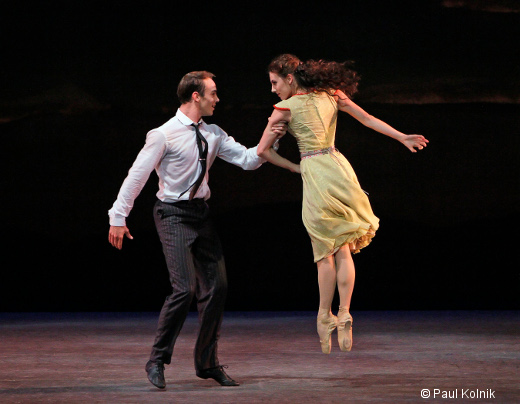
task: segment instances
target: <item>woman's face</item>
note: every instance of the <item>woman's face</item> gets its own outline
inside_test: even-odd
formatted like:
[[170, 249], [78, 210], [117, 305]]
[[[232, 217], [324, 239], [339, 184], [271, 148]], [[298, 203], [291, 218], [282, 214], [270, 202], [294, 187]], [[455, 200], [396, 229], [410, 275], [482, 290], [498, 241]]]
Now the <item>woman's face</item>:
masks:
[[293, 80], [291, 74], [284, 78], [273, 72], [269, 72], [269, 76], [272, 88], [271, 91], [279, 96], [283, 100], [290, 98], [293, 94], [291, 84]]

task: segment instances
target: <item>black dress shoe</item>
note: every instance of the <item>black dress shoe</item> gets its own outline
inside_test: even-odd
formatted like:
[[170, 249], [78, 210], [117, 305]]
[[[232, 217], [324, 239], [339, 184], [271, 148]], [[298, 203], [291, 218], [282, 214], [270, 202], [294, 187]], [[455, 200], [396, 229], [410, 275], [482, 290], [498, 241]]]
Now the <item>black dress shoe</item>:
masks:
[[227, 368], [227, 366], [219, 366], [217, 367], [211, 368], [203, 370], [198, 370], [196, 373], [199, 378], [206, 379], [211, 378], [218, 382], [221, 386], [239, 386], [239, 383], [234, 380], [225, 373], [224, 368]]
[[163, 390], [166, 386], [164, 375], [164, 364], [160, 361], [154, 362], [148, 361], [145, 367], [149, 381], [155, 386]]

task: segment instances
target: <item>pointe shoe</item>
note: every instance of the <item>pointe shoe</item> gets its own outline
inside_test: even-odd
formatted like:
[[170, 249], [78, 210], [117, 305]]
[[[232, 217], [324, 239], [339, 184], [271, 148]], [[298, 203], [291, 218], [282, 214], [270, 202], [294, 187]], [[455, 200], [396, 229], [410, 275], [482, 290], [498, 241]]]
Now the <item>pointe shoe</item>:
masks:
[[340, 307], [337, 318], [338, 318], [338, 339], [340, 350], [346, 352], [350, 351], [352, 347], [352, 324], [353, 320], [348, 310], [348, 309]]
[[337, 326], [337, 317], [331, 314], [329, 310], [323, 309], [319, 309], [317, 320], [317, 330], [320, 340], [322, 352], [326, 354], [330, 354], [331, 350], [331, 334]]

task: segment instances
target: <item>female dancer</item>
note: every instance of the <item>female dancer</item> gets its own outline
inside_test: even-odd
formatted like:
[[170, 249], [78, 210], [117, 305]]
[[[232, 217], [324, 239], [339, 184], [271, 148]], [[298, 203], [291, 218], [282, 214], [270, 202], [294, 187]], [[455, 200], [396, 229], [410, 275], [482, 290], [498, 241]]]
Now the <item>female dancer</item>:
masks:
[[[274, 164], [302, 174], [303, 184], [302, 219], [312, 241], [314, 260], [317, 264], [320, 302], [317, 320], [317, 329], [323, 353], [331, 353], [331, 334], [337, 326], [339, 347], [343, 351], [350, 351], [352, 346], [352, 317], [349, 312], [355, 277], [355, 269], [351, 255], [369, 244], [379, 226], [379, 219], [373, 214], [368, 198], [360, 186], [355, 173], [347, 160], [334, 146], [338, 110], [346, 112], [366, 126], [399, 141], [413, 153], [426, 147], [428, 140], [420, 135], [406, 135], [367, 113], [350, 99], [357, 90], [358, 76], [344, 63], [308, 60], [304, 64], [295, 55], [283, 54], [273, 60], [268, 68], [272, 91], [283, 100], [276, 105], [258, 147], [257, 154]], [[301, 156], [300, 167], [277, 154], [271, 146], [277, 138], [270, 129], [276, 122], [285, 121], [289, 123], [289, 130], [296, 138]], [[330, 306], [337, 286], [340, 302], [337, 317], [332, 314]]]

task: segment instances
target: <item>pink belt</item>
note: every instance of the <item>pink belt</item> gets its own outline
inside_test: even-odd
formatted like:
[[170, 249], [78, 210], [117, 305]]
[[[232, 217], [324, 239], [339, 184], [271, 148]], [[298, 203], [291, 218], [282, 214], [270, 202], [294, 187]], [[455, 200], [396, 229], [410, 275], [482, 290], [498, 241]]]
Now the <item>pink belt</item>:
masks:
[[326, 148], [324, 149], [311, 151], [300, 153], [301, 157], [301, 159], [304, 159], [321, 155], [329, 154], [334, 152], [338, 150], [333, 146], [332, 147]]

